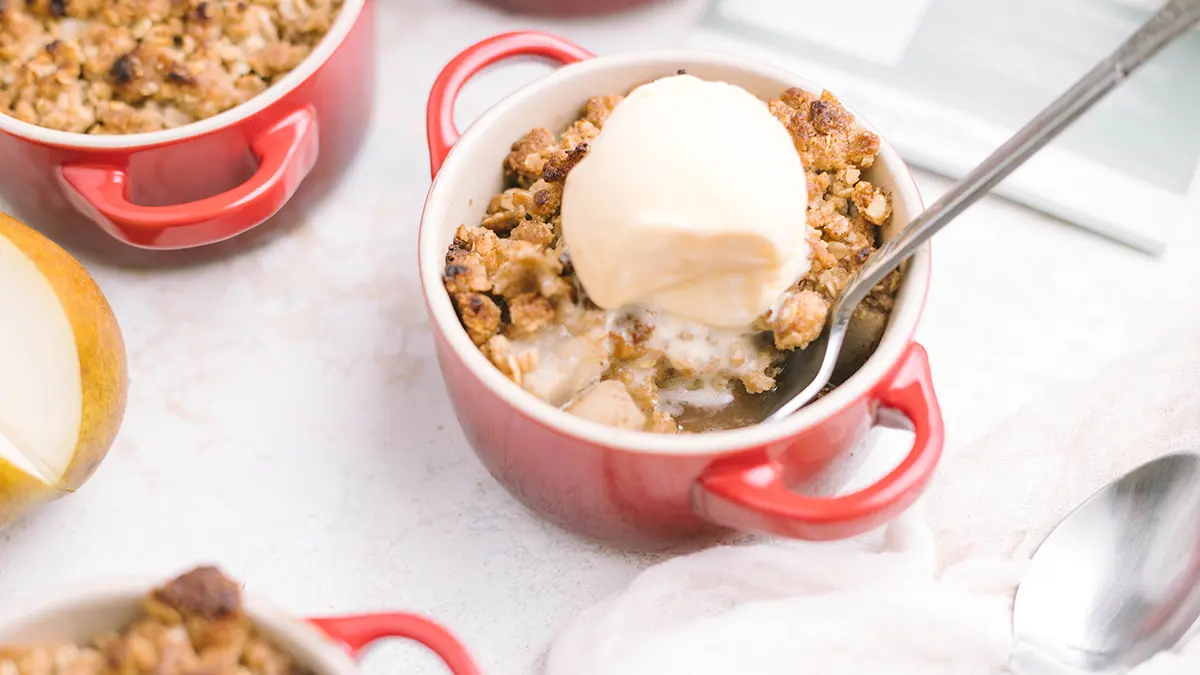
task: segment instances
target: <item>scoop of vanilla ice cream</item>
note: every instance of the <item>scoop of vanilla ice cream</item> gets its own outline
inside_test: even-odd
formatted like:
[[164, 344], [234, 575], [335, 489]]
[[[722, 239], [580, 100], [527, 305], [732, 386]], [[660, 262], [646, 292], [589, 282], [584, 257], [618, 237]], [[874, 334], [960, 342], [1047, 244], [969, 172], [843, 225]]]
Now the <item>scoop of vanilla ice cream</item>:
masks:
[[747, 327], [808, 269], [810, 250], [805, 234], [807, 191], [804, 168], [789, 133], [759, 98], [736, 86], [680, 74], [638, 87], [611, 113], [587, 154], [567, 176], [562, 205], [562, 233], [577, 276], [590, 298], [604, 310], [633, 305], [645, 306], [716, 328]]

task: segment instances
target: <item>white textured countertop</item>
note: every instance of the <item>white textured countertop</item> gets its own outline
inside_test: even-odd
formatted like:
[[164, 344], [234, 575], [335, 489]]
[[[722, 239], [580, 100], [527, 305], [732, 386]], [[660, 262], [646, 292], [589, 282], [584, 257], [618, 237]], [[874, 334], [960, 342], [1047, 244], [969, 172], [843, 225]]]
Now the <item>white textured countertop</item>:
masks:
[[[446, 622], [470, 646], [488, 675], [528, 674], [562, 621], [578, 608], [622, 585], [648, 559], [607, 550], [536, 521], [490, 479], [464, 442], [439, 379], [417, 281], [415, 233], [429, 177], [424, 135], [424, 99], [439, 68], [465, 45], [490, 34], [532, 25], [456, 0], [379, 0], [380, 85], [374, 130], [339, 196], [322, 204], [297, 233], [249, 255], [186, 271], [134, 272], [91, 265], [125, 329], [132, 377], [128, 412], [119, 440], [107, 461], [85, 489], [0, 534], [0, 601], [44, 587], [130, 573], [164, 576], [197, 562], [210, 560], [300, 615], [407, 608]], [[1170, 324], [1169, 314], [1200, 308], [1199, 234], [1191, 227], [1161, 260], [1147, 257], [1000, 200], [988, 200], [967, 213], [936, 245], [934, 282], [920, 338], [930, 350], [953, 453], [1050, 383], [1089, 374]], [[602, 23], [539, 23], [598, 52], [671, 44], [702, 8], [700, 0], [685, 0]], [[540, 70], [524, 66], [480, 77], [463, 97], [459, 119], [464, 121]], [[440, 673], [431, 657], [391, 644], [367, 659], [368, 673]], [[927, 195], [939, 193], [946, 181], [919, 176]]]

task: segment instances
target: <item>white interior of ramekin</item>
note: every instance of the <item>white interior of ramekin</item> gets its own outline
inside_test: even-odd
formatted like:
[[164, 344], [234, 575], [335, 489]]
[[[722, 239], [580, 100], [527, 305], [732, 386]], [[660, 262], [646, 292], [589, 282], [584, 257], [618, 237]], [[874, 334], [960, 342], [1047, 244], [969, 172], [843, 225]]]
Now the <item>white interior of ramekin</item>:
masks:
[[123, 149], [149, 147], [205, 134], [236, 123], [259, 112], [280, 99], [307, 79], [330, 58], [349, 33], [360, 15], [366, 0], [344, 0], [343, 5], [329, 31], [300, 65], [288, 73], [265, 91], [244, 103], [217, 115], [180, 127], [147, 133], [116, 135], [93, 135], [52, 130], [18, 120], [5, 114], [0, 114], [0, 131], [48, 145], [96, 149]]
[[[57, 590], [48, 595], [24, 600], [9, 598], [0, 612], [0, 646], [42, 645], [66, 643], [87, 644], [100, 635], [126, 627], [141, 615], [141, 600], [147, 590], [159, 584], [155, 580], [124, 580]], [[314, 626], [288, 614], [260, 598], [246, 593], [244, 597], [245, 610], [258, 629], [279, 647], [317, 675], [356, 675], [359, 671], [351, 658]]]
[[[443, 164], [430, 189], [421, 223], [419, 257], [422, 284], [435, 326], [481, 382], [517, 410], [539, 422], [574, 437], [627, 451], [693, 454], [709, 454], [774, 443], [788, 437], [858, 400], [887, 374], [907, 350], [921, 312], [929, 282], [930, 254], [927, 246], [912, 257], [884, 339], [865, 365], [837, 389], [782, 422], [700, 434], [665, 435], [619, 429], [575, 417], [536, 398], [503, 376], [480, 352], [461, 326], [441, 281], [446, 251], [459, 224], [478, 224], [492, 195], [502, 189], [502, 162], [514, 140], [538, 125], [557, 132], [576, 119], [580, 106], [589, 96], [627, 91], [637, 84], [685, 69], [694, 76], [736, 84], [765, 100], [792, 86], [819, 93], [822, 89], [785, 70], [728, 55], [684, 50], [665, 50], [600, 57], [561, 68], [510, 95], [480, 116], [464, 133]], [[902, 227], [923, 208], [921, 199], [907, 165], [885, 141], [875, 164], [865, 175], [873, 183], [892, 190], [894, 213], [886, 236]]]

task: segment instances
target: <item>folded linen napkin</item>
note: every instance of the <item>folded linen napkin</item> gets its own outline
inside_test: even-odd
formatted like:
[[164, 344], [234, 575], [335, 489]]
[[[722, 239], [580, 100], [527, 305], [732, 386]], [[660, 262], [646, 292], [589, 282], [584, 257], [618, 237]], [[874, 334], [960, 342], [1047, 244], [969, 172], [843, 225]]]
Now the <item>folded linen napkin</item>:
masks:
[[[1011, 642], [1011, 597], [1031, 553], [1063, 516], [1106, 483], [1149, 459], [1175, 450], [1200, 449], [1200, 319], [1189, 319], [1165, 342], [1117, 363], [1093, 381], [1073, 385], [1020, 412], [981, 441], [949, 458], [926, 498], [888, 527], [853, 541], [830, 544], [775, 542], [715, 548], [664, 562], [641, 573], [629, 587], [581, 613], [564, 629], [546, 656], [545, 675], [778, 675], [812, 672], [827, 675], [980, 675], [1004, 672]], [[1199, 637], [1133, 670], [1135, 675], [1193, 675], [1200, 672]]]

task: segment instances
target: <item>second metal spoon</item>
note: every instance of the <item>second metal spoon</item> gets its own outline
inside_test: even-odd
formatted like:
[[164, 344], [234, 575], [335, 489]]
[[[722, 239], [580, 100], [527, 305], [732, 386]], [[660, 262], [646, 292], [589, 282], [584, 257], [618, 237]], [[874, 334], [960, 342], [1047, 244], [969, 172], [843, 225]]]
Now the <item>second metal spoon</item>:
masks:
[[1176, 645], [1200, 618], [1200, 454], [1185, 452], [1164, 456], [1145, 464], [1104, 488], [1064, 519], [1037, 550], [1014, 601], [1014, 649], [1009, 666], [1010, 672], [1028, 675], [1047, 673], [1120, 673]]

